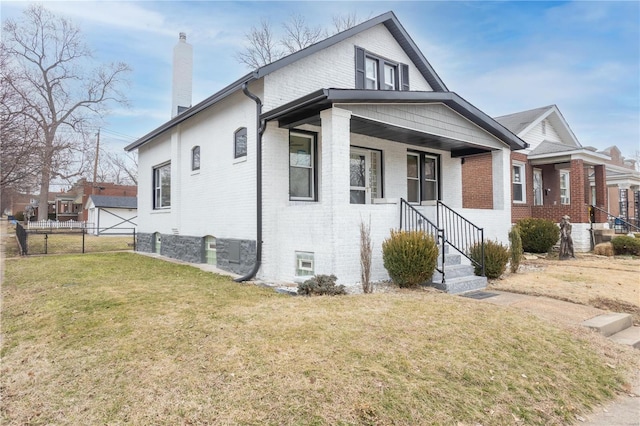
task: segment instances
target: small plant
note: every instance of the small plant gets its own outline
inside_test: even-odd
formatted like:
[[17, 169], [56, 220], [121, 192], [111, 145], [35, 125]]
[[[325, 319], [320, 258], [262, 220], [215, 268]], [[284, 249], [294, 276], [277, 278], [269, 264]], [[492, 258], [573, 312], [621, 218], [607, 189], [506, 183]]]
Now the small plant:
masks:
[[549, 220], [537, 218], [527, 218], [519, 221], [518, 226], [524, 252], [539, 253], [546, 253], [558, 242], [560, 235], [560, 231], [557, 225], [553, 222]]
[[345, 285], [336, 285], [336, 281], [337, 279], [335, 275], [315, 275], [315, 276], [298, 285], [298, 294], [303, 295], [347, 295]]
[[[510, 256], [508, 248], [496, 241], [487, 241], [484, 245], [485, 277], [492, 279], [498, 279], [504, 272]], [[476, 244], [471, 247], [469, 254], [471, 258], [476, 262], [481, 264], [482, 256], [482, 244]], [[474, 265], [474, 271], [476, 275], [482, 275], [482, 267], [480, 266]]]
[[629, 236], [619, 236], [612, 239], [611, 243], [613, 247], [613, 250], [616, 255], [631, 255], [640, 256], [640, 240], [636, 238]]
[[594, 250], [594, 254], [597, 255], [606, 256], [610, 257], [614, 255], [613, 245], [609, 242], [604, 242], [606, 243], [602, 243], [595, 245]]
[[371, 221], [369, 217], [369, 221], [368, 225], [361, 221], [360, 226], [360, 252], [361, 274], [361, 280], [363, 292], [367, 294], [373, 292], [373, 286], [370, 280], [372, 250], [371, 233]]
[[520, 235], [520, 231], [517, 225], [513, 226], [508, 235], [510, 243], [510, 269], [512, 273], [516, 273], [520, 264], [522, 258], [523, 252], [522, 241]]
[[14, 216], [15, 220], [19, 222], [23, 222], [25, 220], [25, 216], [23, 211], [18, 211]]
[[392, 280], [400, 287], [413, 287], [423, 283], [431, 277], [435, 269], [438, 253], [438, 248], [434, 238], [430, 235], [423, 231], [399, 231], [391, 230], [391, 234], [389, 238], [384, 241], [382, 246], [384, 267], [386, 268]]

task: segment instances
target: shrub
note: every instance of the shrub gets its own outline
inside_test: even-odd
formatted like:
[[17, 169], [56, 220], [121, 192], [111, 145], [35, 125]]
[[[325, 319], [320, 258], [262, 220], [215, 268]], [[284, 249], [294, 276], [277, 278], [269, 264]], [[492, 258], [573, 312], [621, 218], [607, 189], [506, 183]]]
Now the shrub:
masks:
[[[508, 248], [496, 241], [487, 241], [484, 245], [485, 275], [487, 278], [494, 279], [499, 278], [504, 272], [510, 256]], [[482, 255], [482, 244], [474, 244], [470, 250], [470, 257], [476, 262], [481, 263]], [[482, 267], [474, 265], [474, 271], [476, 275], [482, 275]]]
[[630, 255], [640, 256], [640, 240], [636, 238], [629, 236], [619, 236], [612, 239], [611, 242], [613, 246], [614, 253], [617, 255], [629, 254]]
[[594, 250], [594, 254], [597, 255], [608, 256], [610, 257], [614, 255], [613, 246], [610, 242], [604, 242], [606, 243], [602, 243], [595, 245]]
[[510, 249], [510, 269], [512, 273], [516, 273], [520, 264], [522, 258], [523, 252], [522, 241], [520, 235], [520, 231], [517, 225], [513, 226], [509, 233]]
[[337, 279], [335, 275], [315, 275], [315, 276], [298, 285], [298, 294], [303, 295], [346, 295], [346, 290], [344, 285], [336, 285], [336, 281]]
[[539, 253], [546, 253], [558, 242], [560, 234], [558, 226], [553, 222], [549, 220], [536, 218], [527, 218], [519, 221], [518, 224], [524, 252]]
[[15, 220], [19, 222], [23, 222], [25, 217], [25, 216], [23, 211], [18, 211], [14, 216]]
[[423, 283], [431, 277], [435, 269], [438, 253], [438, 248], [435, 239], [430, 235], [423, 231], [396, 231], [392, 230], [389, 238], [384, 241], [382, 246], [383, 252], [383, 263], [394, 283], [401, 287], [413, 287]]

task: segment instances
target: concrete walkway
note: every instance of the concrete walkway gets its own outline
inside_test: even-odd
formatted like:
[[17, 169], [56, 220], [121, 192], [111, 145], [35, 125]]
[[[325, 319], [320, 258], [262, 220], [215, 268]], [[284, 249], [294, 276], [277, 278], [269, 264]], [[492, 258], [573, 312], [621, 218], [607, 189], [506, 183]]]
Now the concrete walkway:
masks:
[[[483, 302], [520, 309], [549, 321], [566, 325], [579, 325], [584, 321], [608, 312], [603, 310], [587, 306], [557, 300], [545, 297], [517, 294], [487, 289], [487, 293], [496, 293], [497, 296], [479, 299]], [[577, 419], [576, 424], [588, 426], [640, 426], [640, 370], [637, 370], [632, 380], [632, 388], [629, 394], [619, 396], [609, 403], [595, 408], [594, 412], [584, 418]], [[640, 361], [640, 349], [637, 355]], [[612, 341], [612, 345], [619, 344]]]

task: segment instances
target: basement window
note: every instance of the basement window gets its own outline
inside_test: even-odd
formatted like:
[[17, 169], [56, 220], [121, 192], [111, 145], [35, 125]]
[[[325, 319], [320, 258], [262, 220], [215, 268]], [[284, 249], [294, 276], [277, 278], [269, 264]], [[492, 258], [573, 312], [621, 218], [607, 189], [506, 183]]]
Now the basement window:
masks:
[[314, 252], [295, 252], [296, 267], [295, 274], [297, 276], [314, 276]]

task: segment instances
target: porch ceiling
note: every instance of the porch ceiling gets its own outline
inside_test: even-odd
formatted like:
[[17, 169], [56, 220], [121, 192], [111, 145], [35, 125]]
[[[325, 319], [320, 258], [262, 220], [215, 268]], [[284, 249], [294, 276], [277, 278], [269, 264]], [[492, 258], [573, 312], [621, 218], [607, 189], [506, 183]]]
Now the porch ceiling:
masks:
[[[331, 107], [335, 104], [408, 104], [444, 104], [460, 115], [494, 136], [513, 149], [520, 149], [528, 145], [527, 144], [454, 93], [450, 92], [406, 92], [338, 89], [324, 89], [262, 114], [261, 119], [266, 121], [277, 120], [281, 128], [292, 128], [305, 124], [321, 126], [320, 112]], [[352, 114], [350, 130], [354, 133], [418, 146], [449, 151], [454, 158], [490, 151], [495, 148], [434, 134], [359, 116]]]

